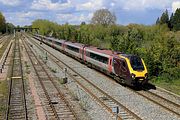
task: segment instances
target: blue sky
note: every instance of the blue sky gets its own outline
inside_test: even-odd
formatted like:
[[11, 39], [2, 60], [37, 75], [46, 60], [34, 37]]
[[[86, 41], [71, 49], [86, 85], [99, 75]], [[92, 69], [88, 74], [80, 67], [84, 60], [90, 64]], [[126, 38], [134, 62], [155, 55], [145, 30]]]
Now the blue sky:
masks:
[[149, 25], [154, 24], [157, 18], [157, 17], [161, 16], [162, 13], [166, 8], [170, 14], [176, 10], [178, 8], [180, 8], [180, 0], [0, 0], [0, 10], [4, 15], [6, 17], [6, 21], [14, 24], [15, 25], [21, 25], [19, 26], [30, 25], [34, 20], [39, 19], [47, 19], [56, 22], [60, 24], [68, 23], [73, 24], [80, 24], [83, 20], [87, 23], [89, 23], [92, 17], [94, 12], [99, 9], [106, 8], [108, 9], [116, 15], [117, 19], [117, 23], [120, 24], [126, 25], [130, 23], [144, 24]]

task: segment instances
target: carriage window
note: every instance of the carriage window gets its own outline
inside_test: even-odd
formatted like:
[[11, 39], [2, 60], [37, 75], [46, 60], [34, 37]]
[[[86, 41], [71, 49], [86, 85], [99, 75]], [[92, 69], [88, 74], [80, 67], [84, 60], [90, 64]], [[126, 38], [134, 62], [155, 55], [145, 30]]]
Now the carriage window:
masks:
[[56, 41], [55, 40], [55, 44], [59, 45], [60, 47], [61, 45], [61, 43]]
[[89, 56], [89, 52], [86, 51], [86, 56]]
[[95, 54], [90, 52], [90, 56], [91, 58], [103, 63], [108, 64], [108, 58], [100, 55]]
[[71, 46], [67, 45], [67, 47], [68, 49], [73, 51], [79, 53], [79, 48], [78, 48]]

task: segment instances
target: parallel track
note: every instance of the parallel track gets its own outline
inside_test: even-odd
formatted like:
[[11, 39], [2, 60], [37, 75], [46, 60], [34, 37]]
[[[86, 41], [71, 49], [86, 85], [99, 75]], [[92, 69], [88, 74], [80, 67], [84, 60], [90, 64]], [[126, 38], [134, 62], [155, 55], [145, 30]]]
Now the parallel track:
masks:
[[150, 91], [140, 90], [142, 91], [134, 91], [133, 89], [134, 92], [141, 96], [142, 96], [150, 101], [151, 101], [159, 106], [161, 106], [163, 108], [176, 115], [179, 117], [180, 117], [180, 105], [169, 100], [165, 98]]
[[23, 42], [24, 45], [29, 58], [32, 64], [39, 81], [44, 93], [45, 97], [45, 109], [47, 115], [47, 119], [69, 119], [73, 120], [77, 119], [77, 117], [74, 111], [67, 100], [65, 98], [63, 94], [60, 90], [57, 85], [54, 81], [53, 79], [45, 68], [45, 64], [41, 61], [38, 58], [35, 54], [33, 50], [32, 51], [28, 43], [25, 42], [27, 41]]
[[2, 44], [4, 42], [5, 36], [1, 36], [0, 40], [0, 44]]
[[[1, 58], [0, 59], [0, 73], [1, 71], [2, 72], [6, 63], [8, 57], [10, 57], [10, 52], [12, 45], [12, 41], [9, 46], [8, 44], [8, 46], [6, 50], [5, 50]], [[0, 120], [5, 118], [6, 116], [6, 111], [2, 111], [4, 112], [0, 113]], [[4, 106], [6, 106], [5, 104]], [[0, 74], [1, 76], [1, 73]]]
[[[79, 73], [69, 66], [69, 65], [62, 61], [54, 55], [42, 47], [38, 47], [40, 46], [32, 40], [32, 41], [39, 49], [44, 50], [50, 55], [51, 55], [51, 59], [63, 70], [64, 66], [68, 68], [70, 72], [68, 72], [68, 75], [81, 87], [97, 102], [110, 113], [114, 116], [116, 115], [112, 112], [112, 108], [118, 106], [120, 110], [119, 115], [118, 113], [118, 118], [119, 120], [126, 119], [134, 119], [141, 120], [141, 118], [137, 115], [131, 111], [119, 102], [113, 98], [104, 91], [94, 84], [89, 80], [87, 79]], [[63, 64], [60, 64], [61, 63]]]
[[11, 120], [16, 120], [16, 119], [20, 120], [20, 119], [24, 120], [28, 119], [27, 116], [27, 110], [26, 103], [25, 90], [24, 85], [23, 72], [21, 58], [20, 48], [19, 43], [19, 39], [16, 38], [15, 41], [14, 45], [13, 58], [12, 69], [10, 77], [9, 95], [8, 99], [8, 103], [6, 116], [6, 120], [13, 119]]

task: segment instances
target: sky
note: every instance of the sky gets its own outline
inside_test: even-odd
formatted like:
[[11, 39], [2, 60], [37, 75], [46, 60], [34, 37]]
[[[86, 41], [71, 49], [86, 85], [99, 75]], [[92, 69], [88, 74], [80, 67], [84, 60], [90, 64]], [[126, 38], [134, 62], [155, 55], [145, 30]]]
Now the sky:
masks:
[[94, 12], [99, 9], [103, 9], [104, 8], [109, 10], [116, 15], [117, 19], [116, 23], [118, 24], [125, 25], [132, 23], [150, 25], [154, 24], [158, 17], [160, 17], [165, 10], [167, 9], [169, 13], [170, 14], [174, 12], [178, 8], [180, 8], [180, 0], [0, 0], [0, 10], [6, 18], [6, 22], [9, 22], [15, 24], [13, 25], [18, 25], [22, 26], [27, 25], [31, 25], [34, 20], [39, 19], [47, 19], [51, 21], [55, 22], [59, 24], [63, 24], [67, 23], [72, 24], [79, 24], [83, 22], [89, 23], [92, 17]]

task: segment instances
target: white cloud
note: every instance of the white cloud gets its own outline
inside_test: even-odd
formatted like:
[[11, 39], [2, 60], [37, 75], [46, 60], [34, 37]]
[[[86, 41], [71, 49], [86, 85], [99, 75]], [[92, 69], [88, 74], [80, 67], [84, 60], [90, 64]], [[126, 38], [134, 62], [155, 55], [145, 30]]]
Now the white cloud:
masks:
[[90, 14], [78, 14], [80, 15], [74, 14], [59, 14], [57, 15], [57, 19], [58, 21], [56, 22], [60, 23], [58, 22], [62, 23], [66, 23], [67, 22], [71, 24], [81, 24], [79, 23], [86, 21], [84, 22], [89, 22], [91, 19], [93, 15], [93, 13], [88, 13]]
[[103, 3], [105, 2], [103, 0], [99, 0], [93, 1], [95, 0], [89, 0], [91, 1], [87, 1], [86, 3], [79, 4], [78, 6], [78, 3], [76, 7], [78, 11], [79, 10], [83, 10], [92, 11], [102, 8], [104, 8]]
[[0, 0], [0, 4], [1, 3], [8, 6], [18, 6], [21, 2], [21, 0]]
[[[180, 8], [180, 0], [53, 0], [56, 2], [52, 2], [52, 0], [0, 0], [0, 7], [4, 5], [8, 6], [8, 8], [12, 6], [24, 5], [28, 7], [22, 8], [17, 8], [17, 10], [12, 7], [12, 9], [4, 10], [5, 11], [11, 11], [14, 13], [4, 13], [7, 21], [16, 24], [24, 25], [25, 24], [31, 24], [32, 21], [36, 19], [46, 19], [57, 22], [58, 23], [65, 23], [67, 22], [73, 24], [78, 24], [82, 22], [82, 21], [89, 22], [91, 19], [95, 11], [102, 8], [106, 8], [108, 9], [117, 15], [118, 22], [122, 20], [122, 23], [124, 23], [123, 18], [124, 17], [127, 17], [133, 13], [138, 13], [133, 15], [135, 17], [143, 15], [141, 13], [151, 12], [151, 10], [155, 9], [155, 11], [159, 11], [159, 12], [163, 11], [167, 9], [174, 12], [176, 8]], [[127, 18], [124, 20], [129, 22], [127, 24], [131, 22], [138, 21], [132, 18], [130, 22]], [[23, 9], [28, 12], [14, 12], [17, 11], [24, 10]], [[42, 11], [40, 12], [34, 12], [36, 11]]]
[[168, 9], [168, 8], [172, 1], [170, 0], [128, 0], [124, 1], [125, 2], [121, 1], [119, 2], [123, 4], [122, 5], [123, 9], [128, 10], [138, 10], [153, 9]]
[[180, 8], [180, 1], [176, 1], [172, 3], [172, 11], [175, 12], [177, 8]]
[[39, 18], [44, 16], [44, 14], [40, 12], [36, 12], [31, 11], [27, 12], [5, 12], [4, 14], [8, 22], [13, 23], [15, 25], [23, 25], [21, 26], [26, 25], [30, 25], [32, 21]]
[[34, 0], [32, 3], [31, 9], [42, 10], [61, 10], [66, 9], [70, 7], [71, 7], [71, 2], [69, 0], [65, 3], [55, 2], [57, 3], [52, 3], [52, 1], [50, 0]]

